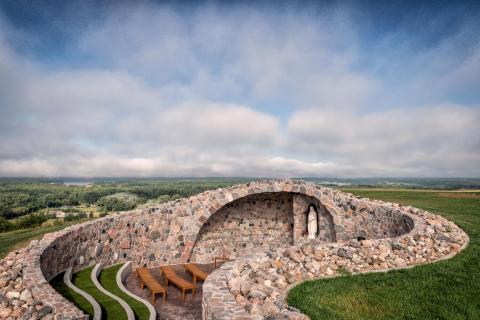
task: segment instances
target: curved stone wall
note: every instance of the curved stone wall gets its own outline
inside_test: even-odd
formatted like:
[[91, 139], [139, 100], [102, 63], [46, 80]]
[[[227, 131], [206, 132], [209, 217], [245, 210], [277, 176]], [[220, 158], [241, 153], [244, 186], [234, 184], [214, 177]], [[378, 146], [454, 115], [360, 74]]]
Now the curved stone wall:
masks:
[[[365, 201], [364, 205], [370, 206], [369, 210], [375, 216], [374, 206], [381, 205], [388, 212], [400, 212], [402, 214], [394, 217], [408, 228], [415, 225], [407, 234], [380, 239], [358, 240], [354, 239], [344, 242], [331, 243], [305, 242], [275, 250], [271, 250], [240, 258], [224, 265], [209, 276], [203, 286], [204, 319], [236, 319], [226, 311], [231, 308], [241, 315], [243, 320], [268, 318], [275, 319], [308, 319], [308, 317], [289, 307], [286, 303], [286, 298], [289, 288], [303, 281], [325, 277], [334, 277], [347, 273], [351, 274], [384, 271], [405, 268], [451, 257], [467, 246], [469, 239], [466, 233], [453, 223], [439, 216], [414, 208], [376, 201]], [[387, 223], [386, 234], [399, 234]], [[372, 228], [372, 235], [378, 235], [376, 228]]]
[[[61, 231], [46, 235], [39, 241], [33, 241], [28, 247], [13, 252], [0, 262], [0, 271], [9, 275], [6, 281], [0, 281], [0, 293], [9, 296], [7, 309], [14, 313], [26, 313], [33, 304], [39, 302], [45, 307], [44, 312], [76, 318], [84, 317], [81, 311], [54, 291], [48, 281], [71, 266], [74, 271], [97, 263], [109, 265], [125, 261], [132, 261], [133, 267], [180, 263], [190, 260], [208, 258], [216, 252], [206, 250], [210, 240], [223, 237], [217, 231], [222, 225], [222, 215], [227, 215], [239, 229], [241, 218], [238, 214], [246, 207], [254, 208], [253, 199], [260, 199], [267, 210], [274, 208], [274, 213], [270, 218], [278, 221], [265, 221], [260, 212], [250, 210], [246, 215], [261, 224], [256, 241], [271, 244], [278, 226], [289, 231], [281, 243], [300, 245], [305, 241], [305, 221], [309, 205], [316, 206], [320, 223], [319, 236], [313, 243], [322, 247], [328, 241], [348, 242], [353, 239], [375, 239], [403, 234], [417, 227], [417, 221], [401, 208], [393, 206], [387, 207], [382, 203], [362, 200], [336, 190], [320, 187], [308, 182], [287, 180], [269, 180], [240, 185], [229, 188], [207, 191], [192, 197], [171, 202], [153, 208], [130, 211], [67, 228]], [[249, 228], [245, 228], [239, 233], [247, 236], [240, 242], [240, 248], [250, 240]], [[16, 302], [25, 289], [32, 294], [29, 301]], [[291, 207], [277, 208], [280, 202], [291, 199]], [[204, 301], [206, 310], [216, 310], [208, 299]], [[249, 250], [232, 250], [231, 255], [240, 256]], [[214, 274], [221, 273], [218, 269]]]

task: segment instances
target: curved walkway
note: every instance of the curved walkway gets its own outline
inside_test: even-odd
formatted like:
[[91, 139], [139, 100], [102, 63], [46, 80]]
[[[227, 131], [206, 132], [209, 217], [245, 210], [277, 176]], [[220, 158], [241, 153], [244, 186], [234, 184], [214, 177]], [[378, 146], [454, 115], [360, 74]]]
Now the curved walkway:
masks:
[[98, 280], [98, 276], [102, 270], [102, 266], [99, 262], [98, 264], [96, 264], [92, 271], [91, 275], [91, 279], [99, 291], [120, 303], [120, 304], [125, 311], [128, 320], [135, 320], [135, 317], [132, 309], [131, 308], [124, 300], [105, 289], [99, 282]]
[[130, 292], [124, 285], [124, 283], [129, 276], [131, 275], [132, 271], [132, 263], [129, 261], [123, 265], [117, 273], [116, 276], [116, 281], [118, 286], [124, 293], [142, 303], [148, 308], [149, 312], [149, 320], [155, 320], [156, 318], [156, 313], [155, 309], [152, 304], [145, 299], [141, 298], [141, 297]]
[[77, 287], [71, 282], [72, 272], [72, 268], [68, 268], [64, 274], [64, 278], [63, 279], [66, 285], [71, 289], [85, 298], [92, 306], [94, 310], [93, 320], [101, 320], [102, 314], [101, 308], [97, 301], [89, 294], [86, 292]]

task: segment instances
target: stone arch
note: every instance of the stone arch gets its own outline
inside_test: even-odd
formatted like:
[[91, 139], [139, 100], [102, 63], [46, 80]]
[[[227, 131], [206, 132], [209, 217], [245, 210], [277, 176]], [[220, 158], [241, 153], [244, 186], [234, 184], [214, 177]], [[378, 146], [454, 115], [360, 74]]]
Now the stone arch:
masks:
[[305, 240], [303, 229], [307, 226], [303, 220], [309, 205], [313, 205], [318, 213], [319, 225], [317, 242], [332, 242], [336, 241], [333, 219], [335, 212], [332, 208], [328, 209], [319, 199], [320, 195], [308, 192], [304, 185], [299, 185], [298, 188], [284, 189], [276, 190], [270, 186], [266, 189], [255, 188], [244, 194], [231, 190], [222, 197], [214, 197], [213, 203], [209, 203], [209, 208], [199, 219], [194, 231], [190, 232], [191, 237], [182, 257], [182, 261], [211, 262], [214, 256], [220, 256], [226, 253], [230, 258], [249, 254], [254, 250], [270, 248], [293, 244]]
[[226, 204], [214, 212], [203, 224], [198, 233], [190, 254], [189, 259], [196, 262], [211, 262], [214, 256], [220, 256], [225, 254], [230, 257], [242, 256], [255, 250], [293, 244], [293, 230], [294, 226], [293, 209], [293, 193], [285, 192], [260, 192], [241, 197]]
[[336, 242], [336, 233], [333, 220], [332, 210], [329, 210], [326, 206], [321, 203], [319, 199], [314, 197], [303, 194], [294, 194], [293, 199], [294, 226], [294, 241], [297, 242], [301, 241], [306, 238], [307, 224], [307, 217], [310, 205], [314, 207], [317, 213], [318, 224], [317, 237], [317, 241], [322, 242]]

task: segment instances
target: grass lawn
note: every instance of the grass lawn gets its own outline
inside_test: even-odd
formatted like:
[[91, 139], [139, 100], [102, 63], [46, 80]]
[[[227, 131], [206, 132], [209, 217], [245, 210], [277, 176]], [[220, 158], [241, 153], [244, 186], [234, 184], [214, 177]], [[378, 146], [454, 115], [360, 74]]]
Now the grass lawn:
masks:
[[103, 269], [100, 274], [99, 279], [100, 284], [107, 290], [117, 296], [124, 300], [128, 304], [129, 304], [133, 311], [136, 319], [143, 320], [147, 320], [149, 317], [149, 311], [146, 306], [142, 303], [126, 294], [117, 286], [116, 279], [116, 274], [123, 264], [119, 264], [117, 265]]
[[343, 190], [362, 197], [366, 197], [415, 206], [443, 216], [453, 221], [470, 235], [470, 244], [464, 251], [450, 260], [419, 266], [409, 270], [402, 270], [385, 273], [376, 273], [305, 282], [292, 290], [288, 297], [288, 303], [310, 316], [312, 320], [319, 319], [480, 319], [480, 193], [439, 191], [385, 190], [343, 188]]
[[63, 272], [50, 281], [50, 285], [55, 288], [55, 290], [68, 300], [74, 304], [80, 309], [87, 313], [93, 319], [94, 311], [92, 305], [84, 298], [80, 295], [68, 287], [63, 281], [64, 272]]
[[73, 275], [72, 280], [73, 284], [93, 296], [93, 297], [100, 305], [102, 309], [102, 319], [126, 320], [127, 318], [126, 314], [124, 310], [118, 302], [100, 292], [91, 280], [90, 275], [92, 271], [93, 267], [89, 267], [78, 272]]
[[44, 234], [57, 231], [65, 228], [69, 226], [87, 221], [86, 219], [82, 220], [66, 222], [60, 225], [44, 226], [28, 229], [23, 229], [0, 233], [0, 259], [6, 256], [12, 250], [26, 246], [30, 241], [36, 239], [40, 239]]

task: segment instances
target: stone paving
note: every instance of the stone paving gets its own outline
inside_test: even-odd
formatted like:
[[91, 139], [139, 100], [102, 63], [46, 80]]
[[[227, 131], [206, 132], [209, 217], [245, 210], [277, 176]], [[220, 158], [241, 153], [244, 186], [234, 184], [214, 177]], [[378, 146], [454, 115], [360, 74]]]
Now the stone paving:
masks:
[[[203, 282], [197, 282], [197, 288], [193, 302], [192, 300], [192, 296], [189, 292], [186, 296], [185, 302], [181, 300], [181, 291], [172, 285], [167, 288], [167, 295], [166, 300], [164, 303], [161, 295], [158, 295], [154, 305], [157, 312], [157, 319], [176, 320], [197, 320], [202, 319], [202, 290]], [[129, 291], [151, 302], [151, 295], [148, 288], [140, 289], [140, 281], [134, 272], [126, 279], [126, 286]], [[184, 270], [183, 265], [175, 265], [173, 267], [177, 274], [189, 281], [192, 281], [192, 276]], [[165, 283], [164, 277], [160, 273], [158, 268], [151, 268], [150, 271], [153, 275], [161, 284]], [[201, 269], [207, 272], [210, 272], [214, 270], [213, 264], [200, 264]]]

